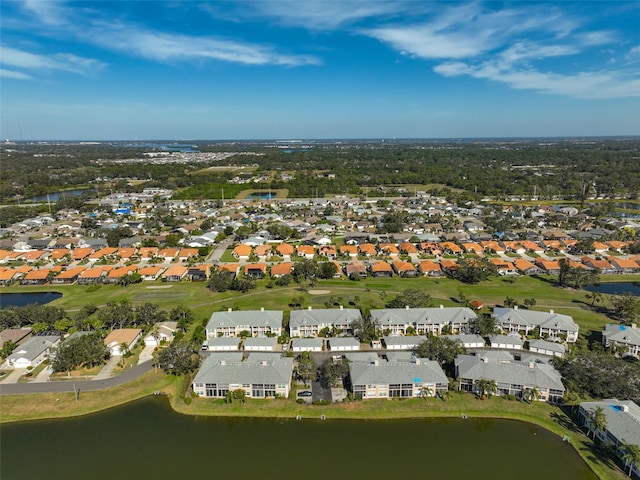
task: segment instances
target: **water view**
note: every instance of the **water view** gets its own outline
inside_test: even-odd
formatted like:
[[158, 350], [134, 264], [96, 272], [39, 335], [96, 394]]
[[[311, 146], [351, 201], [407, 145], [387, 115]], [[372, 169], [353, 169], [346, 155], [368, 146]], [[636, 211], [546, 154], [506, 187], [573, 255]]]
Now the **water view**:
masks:
[[270, 419], [190, 417], [172, 412], [165, 397], [151, 397], [97, 414], [71, 419], [28, 422], [2, 426], [0, 477], [4, 480], [25, 479], [77, 479], [150, 478], [163, 479], [209, 477], [226, 477], [276, 479], [432, 478], [453, 479], [476, 478], [538, 480], [543, 472], [564, 480], [590, 480], [597, 479], [571, 447], [554, 434], [533, 425], [507, 420], [455, 419], [363, 421], [304, 419], [299, 421]]
[[590, 285], [585, 287], [585, 290], [590, 291], [596, 291], [605, 294], [621, 295], [626, 294], [632, 294], [640, 297], [640, 282], [614, 282], [612, 283], [602, 283], [598, 285]]
[[254, 192], [248, 195], [246, 199], [255, 200], [270, 200], [276, 198], [276, 194], [274, 193], [264, 191], [260, 191], [258, 192]]
[[65, 196], [80, 196], [85, 193], [96, 192], [96, 188], [85, 188], [83, 189], [76, 189], [60, 191], [47, 194], [43, 195], [33, 196], [30, 200], [34, 202], [57, 202], [61, 198]]
[[4, 308], [10, 306], [23, 306], [34, 303], [42, 305], [53, 301], [63, 296], [61, 293], [53, 292], [26, 292], [24, 293], [0, 293], [0, 308]]

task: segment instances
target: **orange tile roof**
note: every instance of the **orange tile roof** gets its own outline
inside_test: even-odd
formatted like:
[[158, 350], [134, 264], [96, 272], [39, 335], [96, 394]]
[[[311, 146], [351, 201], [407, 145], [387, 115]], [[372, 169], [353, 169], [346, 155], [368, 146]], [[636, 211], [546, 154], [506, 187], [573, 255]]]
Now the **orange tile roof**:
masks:
[[519, 270], [523, 272], [533, 268], [540, 268], [538, 267], [532, 263], [524, 259], [516, 259], [514, 262], [515, 267]]
[[315, 250], [314, 246], [308, 245], [301, 245], [296, 248], [297, 255], [301, 256], [305, 255], [313, 255], [315, 254]]
[[483, 251], [483, 247], [479, 244], [475, 242], [466, 242], [461, 244], [463, 245], [462, 246], [465, 251], [475, 253], [479, 253]]
[[416, 269], [414, 265], [409, 262], [407, 262], [399, 260], [396, 260], [392, 262], [392, 264], [397, 273], [398, 272], [416, 271]]
[[51, 272], [52, 274], [51, 269], [43, 269], [39, 270], [33, 270], [29, 272], [24, 276], [24, 280], [45, 280], [49, 275]]
[[418, 253], [418, 249], [417, 248], [414, 244], [409, 242], [407, 242], [399, 244], [399, 249], [407, 253]]
[[58, 275], [57, 275], [56, 279], [71, 279], [79, 275], [85, 270], [85, 266], [81, 266], [77, 267], [71, 268], [62, 272]]
[[171, 247], [172, 248], [166, 248], [162, 249], [158, 252], [158, 256], [171, 259], [176, 257], [178, 253], [179, 249]]
[[99, 266], [87, 269], [80, 273], [80, 278], [96, 278], [102, 276], [103, 272], [109, 272], [114, 266], [104, 265], [106, 266]]
[[93, 251], [93, 249], [89, 247], [85, 248], [76, 248], [72, 250], [72, 259], [75, 260], [82, 260], [89, 256]]
[[138, 273], [142, 276], [157, 276], [164, 268], [165, 267], [157, 266], [147, 266], [138, 270]]
[[357, 255], [358, 251], [358, 247], [355, 245], [340, 245], [339, 250], [341, 254]]
[[138, 251], [140, 258], [153, 258], [153, 257], [157, 256], [159, 249], [156, 247], [141, 247]]
[[51, 251], [50, 259], [55, 260], [59, 260], [63, 258], [67, 255], [71, 253], [70, 249], [55, 249]]
[[32, 250], [34, 251], [23, 252], [22, 254], [22, 258], [27, 261], [32, 260], [37, 260], [49, 253], [42, 250]]
[[117, 252], [117, 255], [124, 259], [127, 259], [132, 257], [136, 252], [136, 248], [128, 247], [126, 248], [119, 248]]
[[268, 245], [259, 245], [254, 248], [254, 251], [255, 255], [260, 256], [265, 256], [270, 254], [272, 249], [272, 246]]
[[4, 269], [0, 271], [0, 281], [7, 281], [12, 279], [17, 275], [20, 273], [17, 270], [13, 269]]
[[272, 276], [277, 275], [290, 275], [292, 271], [293, 264], [290, 262], [282, 262], [284, 263], [279, 263], [272, 266], [271, 269], [271, 274]]
[[441, 266], [446, 269], [449, 270], [455, 270], [459, 267], [456, 261], [452, 259], [442, 259], [441, 262]]
[[389, 254], [397, 254], [399, 253], [399, 249], [394, 244], [390, 243], [383, 243], [379, 244], [379, 250], [382, 252]]
[[162, 275], [163, 278], [175, 276], [184, 277], [188, 271], [187, 267], [185, 267], [181, 265], [176, 265], [169, 267]]
[[88, 257], [91, 259], [99, 259], [106, 256], [112, 255], [116, 253], [118, 249], [117, 248], [109, 247], [105, 247], [93, 253]]
[[379, 261], [374, 263], [371, 267], [371, 271], [374, 272], [393, 272], [392, 266], [388, 263], [383, 261]]
[[179, 253], [178, 256], [181, 258], [198, 257], [198, 249], [194, 248], [182, 248]]
[[370, 243], [359, 244], [359, 250], [361, 254], [366, 255], [376, 255], [377, 251], [375, 245], [374, 245]]
[[252, 247], [248, 245], [244, 244], [243, 244], [236, 246], [233, 251], [233, 255], [234, 254], [240, 257], [246, 257], [250, 256], [252, 251]]
[[217, 267], [219, 272], [228, 272], [232, 273], [237, 274], [238, 271], [240, 267], [240, 264], [236, 263], [225, 263], [223, 264], [219, 264]]
[[458, 245], [452, 242], [444, 242], [440, 244], [441, 249], [444, 250], [449, 250], [454, 253], [462, 253], [462, 248]]
[[294, 251], [294, 247], [291, 245], [286, 243], [282, 243], [275, 248], [277, 252], [281, 255], [291, 255]]
[[620, 268], [622, 268], [626, 269], [627, 268], [636, 269], [639, 267], [638, 266], [637, 262], [630, 258], [628, 259], [617, 258], [613, 258], [610, 263]]
[[333, 245], [324, 245], [318, 247], [318, 254], [321, 255], [329, 256], [330, 255], [334, 255], [334, 257], [337, 253], [336, 247]]
[[429, 260], [424, 260], [418, 263], [420, 271], [425, 272], [437, 271], [441, 271], [441, 267], [440, 264]]

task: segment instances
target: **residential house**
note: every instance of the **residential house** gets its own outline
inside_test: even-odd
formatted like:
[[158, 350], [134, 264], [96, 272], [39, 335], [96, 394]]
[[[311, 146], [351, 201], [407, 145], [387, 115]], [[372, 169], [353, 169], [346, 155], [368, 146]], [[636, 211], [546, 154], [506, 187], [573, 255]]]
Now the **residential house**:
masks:
[[625, 354], [640, 358], [640, 331], [635, 324], [628, 326], [617, 324], [607, 324], [602, 334], [602, 343], [605, 348], [608, 348], [614, 346], [620, 347]]
[[418, 275], [418, 271], [412, 263], [400, 260], [393, 260], [392, 264], [393, 269], [399, 277], [414, 277]]
[[239, 350], [240, 344], [241, 341], [239, 337], [214, 337], [214, 338], [207, 339], [203, 345], [203, 349], [216, 352], [223, 351], [235, 351]]
[[131, 350], [142, 336], [142, 330], [134, 328], [124, 328], [122, 329], [115, 329], [110, 332], [104, 340], [105, 346], [109, 349], [111, 356], [123, 356], [126, 352]]
[[352, 258], [353, 258], [357, 257], [358, 253], [358, 246], [356, 245], [352, 245], [342, 244], [344, 245], [340, 245], [339, 249], [340, 255], [344, 256], [348, 256]]
[[11, 342], [17, 345], [25, 341], [31, 336], [32, 330], [31, 328], [8, 328], [1, 331], [0, 334], [0, 348], [2, 348], [6, 342]]
[[22, 275], [16, 270], [12, 268], [2, 268], [0, 271], [0, 285], [5, 286], [11, 285], [13, 282], [18, 280]]
[[266, 263], [250, 263], [245, 266], [244, 273], [245, 276], [249, 276], [254, 278], [261, 279], [265, 277], [266, 275], [267, 266]]
[[367, 277], [367, 272], [366, 267], [364, 263], [360, 261], [353, 261], [345, 266], [345, 273], [348, 277], [352, 277], [352, 276], [356, 277], [365, 278]]
[[282, 335], [282, 327], [283, 311], [278, 311], [264, 310], [234, 311], [230, 308], [228, 311], [218, 312], [214, 312], [211, 316], [206, 328], [206, 335], [208, 339], [220, 336], [240, 336], [241, 332], [245, 331], [249, 332], [251, 336], [278, 336]]
[[165, 270], [161, 275], [162, 280], [168, 282], [179, 282], [185, 278], [188, 272], [188, 268], [184, 266], [180, 265], [173, 265]]
[[81, 273], [85, 270], [85, 266], [79, 266], [63, 271], [53, 278], [51, 280], [51, 284], [62, 285], [67, 284], [67, 285], [75, 283], [78, 279]]
[[170, 262], [174, 260], [177, 256], [179, 252], [179, 248], [170, 247], [172, 248], [166, 248], [159, 250], [158, 254], [157, 256], [164, 259], [165, 261]]
[[189, 280], [193, 282], [203, 282], [209, 279], [212, 266], [209, 264], [204, 264], [196, 266], [189, 267], [186, 275]]
[[270, 245], [259, 245], [254, 248], [254, 254], [259, 257], [265, 259], [270, 255], [271, 255], [272, 250], [272, 246]]
[[392, 266], [385, 261], [377, 261], [372, 264], [370, 268], [372, 276], [376, 278], [389, 278], [393, 276], [393, 271]]
[[496, 307], [493, 311], [493, 316], [502, 330], [507, 333], [514, 332], [519, 332], [527, 336], [537, 328], [541, 338], [556, 340], [563, 339], [567, 342], [575, 342], [578, 337], [578, 326], [569, 315], [555, 313], [552, 309], [548, 312], [544, 312], [529, 310], [523, 310], [516, 307], [512, 309], [508, 308]]
[[361, 312], [357, 309], [339, 307], [339, 309], [313, 309], [310, 307], [305, 310], [292, 310], [290, 313], [289, 328], [291, 337], [317, 337], [324, 329], [328, 329], [334, 332], [349, 333], [352, 331], [351, 326], [352, 322], [361, 318]]
[[239, 260], [248, 260], [251, 255], [252, 248], [248, 245], [247, 245], [243, 243], [234, 248], [232, 253], [234, 257], [235, 257]]
[[167, 321], [155, 324], [153, 331], [145, 337], [144, 342], [146, 346], [158, 346], [162, 342], [171, 343], [173, 340], [178, 327], [177, 326], [177, 322], [173, 321]]
[[[600, 441], [613, 446], [612, 450], [620, 459], [624, 454], [622, 445], [633, 445], [640, 449], [640, 408], [637, 404], [630, 400], [606, 399], [598, 401], [580, 403], [578, 413], [582, 425], [594, 432], [594, 436], [598, 437]], [[604, 414], [606, 419], [604, 430], [597, 430], [593, 424], [592, 415], [599, 407]], [[640, 466], [631, 464], [631, 469], [635, 476], [640, 476]]]
[[124, 281], [127, 277], [131, 275], [136, 271], [137, 267], [136, 265], [130, 265], [122, 267], [113, 269], [108, 272], [106, 278], [104, 278], [104, 283], [111, 284], [118, 284]]
[[430, 277], [441, 277], [443, 274], [440, 264], [429, 260], [423, 260], [418, 263], [418, 270], [422, 275]]
[[522, 362], [502, 358], [494, 359], [487, 355], [482, 356], [460, 355], [454, 360], [456, 375], [461, 390], [473, 392], [478, 392], [478, 381], [483, 380], [492, 380], [496, 382], [498, 390], [497, 395], [512, 395], [522, 397], [529, 390], [538, 389], [540, 401], [559, 402], [565, 393], [565, 388], [561, 380], [561, 375], [548, 363]]
[[520, 258], [514, 260], [514, 264], [515, 268], [523, 275], [537, 275], [545, 272], [543, 269], [532, 263], [527, 260]]
[[296, 253], [297, 255], [306, 259], [313, 259], [315, 255], [315, 247], [311, 245], [299, 245], [296, 249]]
[[640, 266], [637, 262], [632, 259], [626, 259], [620, 258], [614, 257], [616, 258], [611, 258], [611, 266], [621, 273], [625, 274], [636, 273], [640, 270]]
[[558, 260], [546, 260], [539, 258], [535, 260], [535, 264], [547, 274], [556, 275], [560, 273], [560, 264]]
[[192, 386], [194, 393], [200, 397], [217, 398], [225, 398], [229, 392], [241, 389], [245, 391], [245, 395], [250, 398], [263, 398], [288, 397], [290, 390], [293, 371], [293, 358], [267, 353], [252, 353], [242, 362], [242, 352], [235, 353], [225, 353], [211, 354], [203, 363], [195, 377]]
[[448, 380], [438, 362], [412, 356], [406, 359], [395, 359], [390, 361], [381, 358], [370, 362], [354, 362], [349, 364], [350, 374], [350, 383], [354, 396], [364, 400], [376, 398], [405, 398], [432, 397], [448, 388]]
[[25, 342], [17, 347], [6, 359], [5, 365], [9, 368], [26, 368], [30, 367], [35, 368], [52, 354], [54, 348], [57, 346], [61, 339], [60, 335], [44, 335], [40, 336], [35, 336], [30, 338]]
[[291, 244], [283, 243], [275, 247], [276, 252], [280, 255], [286, 258], [290, 257], [294, 252], [294, 248]]
[[270, 274], [271, 278], [277, 278], [281, 277], [285, 275], [292, 275], [293, 262], [284, 262], [282, 263], [276, 264], [271, 267]]
[[53, 275], [52, 269], [44, 268], [42, 269], [29, 271], [21, 280], [21, 285], [42, 285], [46, 284]]
[[163, 271], [164, 271], [165, 267], [157, 266], [146, 266], [138, 270], [138, 273], [141, 277], [143, 281], [157, 281], [160, 276]]
[[220, 272], [225, 272], [231, 274], [235, 277], [239, 274], [241, 266], [239, 263], [226, 263], [224, 264], [218, 264], [217, 267], [217, 271]]
[[398, 256], [400, 252], [398, 248], [395, 244], [389, 243], [381, 243], [378, 245], [378, 249], [380, 253], [380, 254], [390, 256]]
[[375, 245], [371, 243], [363, 243], [359, 245], [359, 251], [360, 255], [367, 257], [376, 256], [377, 254], [377, 250]]

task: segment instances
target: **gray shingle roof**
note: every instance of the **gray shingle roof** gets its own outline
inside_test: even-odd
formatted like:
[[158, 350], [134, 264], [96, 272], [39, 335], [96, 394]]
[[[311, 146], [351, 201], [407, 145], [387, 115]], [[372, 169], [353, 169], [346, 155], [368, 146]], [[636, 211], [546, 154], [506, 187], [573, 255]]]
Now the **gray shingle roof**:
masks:
[[640, 345], [640, 329], [622, 325], [612, 324], [607, 324], [603, 333], [603, 334], [608, 341], [613, 341], [630, 345]]
[[304, 325], [351, 324], [353, 320], [361, 318], [361, 312], [357, 309], [310, 309], [305, 310], [292, 310], [290, 313], [290, 320], [289, 324], [291, 329]]
[[339, 347], [360, 347], [360, 341], [354, 337], [338, 337], [336, 338], [329, 338], [328, 342], [331, 348]]
[[468, 323], [469, 320], [477, 318], [477, 315], [471, 309], [464, 307], [452, 307], [448, 308], [439, 308], [377, 309], [371, 310], [371, 316], [382, 325], [389, 324], [403, 325], [408, 324], [431, 324], [440, 325], [454, 323]]
[[460, 355], [455, 359], [456, 370], [460, 378], [475, 380], [485, 379], [494, 380], [498, 383], [521, 385], [525, 387], [535, 387], [552, 389], [564, 391], [564, 387], [561, 381], [561, 376], [552, 366], [543, 363], [505, 362], [499, 362], [468, 355]]
[[254, 384], [290, 384], [293, 370], [293, 358], [283, 357], [277, 354], [266, 354], [259, 356], [252, 354], [243, 362], [238, 360], [238, 356], [231, 354], [218, 354], [209, 356], [203, 363], [195, 378], [194, 383]]
[[251, 310], [247, 311], [234, 311], [214, 312], [211, 316], [206, 328], [208, 332], [220, 327], [246, 327], [248, 328], [253, 327], [268, 326], [272, 329], [279, 329], [282, 327], [283, 311], [259, 310]]
[[448, 384], [448, 379], [437, 362], [419, 358], [419, 362], [404, 362], [396, 361], [388, 362], [380, 360], [378, 365], [373, 364], [355, 363], [350, 364], [350, 371], [351, 381], [353, 385], [384, 385], [402, 383], [413, 383]]
[[49, 336], [40, 336], [32, 337], [23, 344], [16, 348], [12, 354], [7, 357], [7, 361], [12, 362], [22, 358], [32, 361], [40, 355], [47, 349], [53, 346], [59, 341], [61, 337], [56, 335], [51, 335]]
[[634, 444], [640, 447], [640, 407], [631, 400], [623, 401], [615, 399], [606, 399], [606, 400], [591, 402], [584, 402], [579, 405], [588, 412], [594, 410], [598, 407], [602, 407], [607, 419], [606, 429], [614, 435], [619, 440], [630, 444]]
[[535, 340], [529, 340], [529, 349], [533, 348], [542, 349], [555, 352], [564, 354], [566, 351], [566, 346], [560, 343], [552, 342], [540, 339]]
[[499, 323], [508, 323], [520, 325], [526, 325], [533, 328], [538, 327], [558, 329], [577, 333], [579, 326], [574, 322], [572, 317], [567, 315], [549, 312], [542, 312], [530, 310], [512, 309], [508, 308], [496, 307], [493, 311], [493, 315]]

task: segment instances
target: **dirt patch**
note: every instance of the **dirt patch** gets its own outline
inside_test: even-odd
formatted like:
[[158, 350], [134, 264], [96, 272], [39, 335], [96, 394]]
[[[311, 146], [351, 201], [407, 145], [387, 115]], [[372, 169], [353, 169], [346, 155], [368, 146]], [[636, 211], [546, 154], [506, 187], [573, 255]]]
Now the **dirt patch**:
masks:
[[329, 294], [330, 292], [330, 290], [309, 290], [308, 293], [312, 295], [322, 295]]
[[165, 285], [161, 286], [147, 286], [146, 289], [169, 289], [173, 287], [173, 285]]

